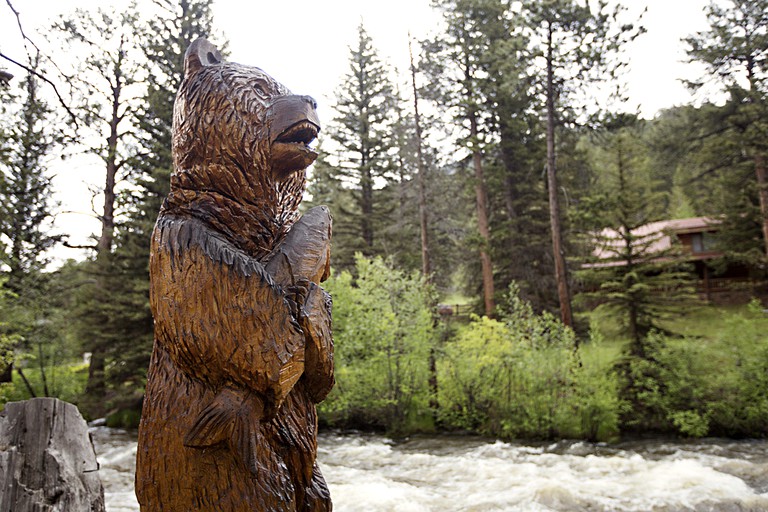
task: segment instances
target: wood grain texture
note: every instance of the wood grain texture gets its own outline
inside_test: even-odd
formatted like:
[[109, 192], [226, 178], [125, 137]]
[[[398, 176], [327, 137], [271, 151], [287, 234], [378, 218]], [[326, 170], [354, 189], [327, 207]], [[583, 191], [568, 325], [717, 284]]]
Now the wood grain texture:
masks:
[[53, 398], [35, 398], [28, 401], [7, 403], [0, 417], [0, 512], [101, 512], [105, 510], [103, 488], [99, 477], [96, 456], [87, 425], [76, 406]]
[[170, 193], [160, 213], [151, 244], [150, 269], [151, 285], [150, 300], [155, 322], [155, 340], [139, 434], [136, 489], [142, 511], [331, 511], [330, 496], [316, 463], [317, 420], [315, 406], [333, 387], [333, 350], [330, 297], [318, 284], [329, 275], [331, 220], [327, 207], [316, 207], [299, 219], [298, 208], [304, 188], [306, 168], [317, 156], [307, 145], [319, 131], [314, 99], [293, 95], [258, 68], [223, 62], [217, 50], [203, 39], [190, 46], [185, 58], [185, 76], [175, 104], [173, 146], [175, 164]]

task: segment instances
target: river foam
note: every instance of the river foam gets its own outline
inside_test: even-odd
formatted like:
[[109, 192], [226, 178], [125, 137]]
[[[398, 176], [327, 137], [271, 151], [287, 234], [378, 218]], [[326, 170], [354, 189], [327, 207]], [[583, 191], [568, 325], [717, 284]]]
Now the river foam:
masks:
[[[535, 445], [497, 442], [471, 437], [418, 437], [399, 443], [380, 436], [324, 434], [319, 439], [319, 462], [331, 490], [335, 512], [530, 511], [751, 511], [768, 511], [768, 442], [713, 440], [690, 442], [643, 441], [610, 446], [579, 442], [565, 442]], [[93, 431], [105, 487], [108, 512], [131, 512], [139, 510], [133, 492], [133, 475], [136, 446], [135, 435], [101, 428]]]

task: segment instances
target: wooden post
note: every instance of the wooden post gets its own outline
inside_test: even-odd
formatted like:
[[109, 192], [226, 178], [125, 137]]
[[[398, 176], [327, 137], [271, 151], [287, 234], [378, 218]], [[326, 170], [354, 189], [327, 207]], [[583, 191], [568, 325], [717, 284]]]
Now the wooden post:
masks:
[[7, 403], [4, 410], [0, 415], [0, 512], [105, 512], [103, 487], [98, 474], [98, 464], [87, 425], [76, 406], [53, 398], [35, 398], [27, 401]]
[[705, 290], [705, 297], [707, 302], [711, 302], [711, 287], [710, 282], [709, 269], [706, 261], [702, 261], [703, 269], [703, 274]]

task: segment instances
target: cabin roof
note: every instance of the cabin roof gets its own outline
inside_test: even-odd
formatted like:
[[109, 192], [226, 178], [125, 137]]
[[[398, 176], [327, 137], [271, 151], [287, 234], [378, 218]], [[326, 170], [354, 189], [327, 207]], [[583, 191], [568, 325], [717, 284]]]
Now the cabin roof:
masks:
[[[642, 226], [632, 231], [633, 236], [638, 239], [641, 244], [645, 246], [645, 251], [651, 254], [660, 253], [672, 248], [673, 238], [680, 239], [681, 235], [691, 235], [696, 233], [715, 232], [720, 221], [711, 217], [695, 217], [691, 218], [656, 221]], [[614, 229], [606, 228], [601, 231], [599, 237], [600, 243], [593, 249], [592, 256], [600, 260], [614, 260], [599, 263], [585, 264], [585, 268], [622, 265], [626, 262], [615, 260], [621, 250], [622, 240], [620, 232]], [[712, 257], [714, 253], [707, 253], [705, 257]]]

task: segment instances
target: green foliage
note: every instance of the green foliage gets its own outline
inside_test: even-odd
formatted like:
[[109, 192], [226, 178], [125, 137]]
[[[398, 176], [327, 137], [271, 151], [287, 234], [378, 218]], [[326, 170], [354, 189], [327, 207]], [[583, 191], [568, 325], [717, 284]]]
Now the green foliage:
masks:
[[445, 424], [504, 438], [521, 438], [587, 437], [593, 439], [609, 439], [617, 432], [617, 405], [615, 380], [598, 365], [581, 363], [573, 332], [548, 313], [536, 315], [529, 304], [519, 299], [515, 285], [510, 287], [509, 306], [501, 321], [477, 317], [445, 347], [445, 354], [439, 364], [440, 400], [442, 418]]
[[75, 318], [82, 341], [82, 348], [92, 354], [87, 390], [88, 398], [80, 405], [88, 412], [99, 415], [106, 404], [105, 366], [108, 357], [107, 352], [116, 347], [113, 333], [125, 334], [122, 329], [115, 329], [115, 320], [121, 317], [122, 309], [119, 304], [123, 296], [119, 281], [109, 280], [115, 273], [109, 264], [114, 258], [114, 244], [117, 226], [124, 212], [117, 200], [118, 185], [128, 179], [136, 164], [135, 153], [137, 119], [135, 115], [143, 74], [138, 59], [138, 14], [134, 6], [119, 13], [97, 10], [93, 13], [79, 9], [72, 14], [61, 18], [53, 27], [63, 44], [73, 55], [75, 97], [73, 101], [73, 108], [79, 119], [79, 143], [101, 160], [104, 186], [98, 191], [104, 196], [103, 207], [98, 213], [101, 228], [95, 248], [95, 263], [89, 267], [90, 272], [82, 274], [83, 280], [79, 295], [83, 302], [77, 305]]
[[[708, 7], [711, 29], [689, 38], [690, 53], [729, 96], [725, 105], [681, 106], [645, 123], [627, 115], [609, 115], [609, 129], [598, 134], [574, 122], [584, 118], [584, 84], [614, 78], [621, 46], [643, 30], [634, 25], [616, 25], [624, 8], [572, 0], [434, 0], [444, 17], [446, 32], [424, 42], [419, 66], [420, 98], [432, 100], [438, 116], [423, 123], [428, 138], [455, 141], [443, 154], [425, 144], [433, 282], [448, 290], [461, 279], [474, 296], [480, 289], [478, 250], [486, 250], [496, 264], [492, 274], [496, 291], [516, 281], [498, 319], [476, 318], [452, 331], [435, 327], [429, 287], [412, 270], [420, 267], [412, 117], [362, 25], [350, 52], [349, 71], [339, 86], [334, 124], [325, 129], [332, 152], [317, 162], [309, 189], [315, 204], [327, 203], [334, 211], [334, 261], [341, 272], [327, 283], [334, 297], [337, 387], [320, 407], [322, 421], [336, 425], [384, 428], [396, 434], [441, 425], [502, 437], [611, 439], [622, 429], [685, 435], [765, 436], [768, 423], [768, 320], [759, 308], [735, 315], [720, 309], [697, 308], [715, 318], [678, 314], [687, 271], [664, 264], [669, 254], [649, 253], [653, 240], [634, 231], [648, 222], [677, 216], [706, 215], [722, 217], [720, 243], [730, 263], [746, 264], [753, 276], [766, 270], [762, 228], [768, 216], [759, 196], [766, 157], [766, 1], [733, 0]], [[31, 78], [21, 93], [3, 85], [0, 124], [0, 310], [0, 368], [15, 355], [28, 385], [15, 372], [0, 390], [0, 401], [45, 394], [92, 406], [99, 414], [111, 411], [108, 424], [127, 426], [136, 423], [152, 341], [148, 278], [149, 236], [170, 183], [172, 103], [181, 81], [184, 51], [197, 36], [213, 39], [212, 0], [153, 0], [149, 20], [132, 8], [119, 17], [99, 13], [62, 20], [56, 38], [97, 50], [76, 60], [90, 71], [80, 74], [84, 128], [106, 126], [113, 113], [124, 123], [119, 131], [135, 143], [120, 147], [104, 132], [90, 149], [131, 183], [114, 200], [125, 216], [114, 215], [106, 251], [86, 262], [69, 263], [56, 273], [46, 272], [45, 250], [57, 241], [46, 228], [53, 206], [45, 170], [49, 153], [60, 138]], [[616, 331], [602, 336], [596, 327], [577, 349], [574, 334], [548, 313], [555, 305], [547, 190], [563, 191], [572, 208], [563, 216], [566, 253], [588, 246], [572, 234], [615, 229], [614, 266], [596, 267], [581, 276]], [[73, 363], [84, 350], [99, 354], [101, 392], [82, 397], [87, 375], [84, 365]], [[487, 186], [488, 240], [480, 236], [474, 205], [478, 183]], [[542, 173], [548, 135], [557, 158], [558, 182], [549, 189]], [[698, 330], [677, 338], [666, 334], [696, 322]], [[115, 113], [108, 106], [117, 93], [128, 100]], [[430, 362], [437, 359], [437, 384], [431, 381]], [[123, 95], [134, 86], [145, 93], [142, 98]], [[353, 257], [358, 250], [390, 259]], [[116, 79], [100, 88], [92, 77]], [[548, 109], [551, 132], [544, 125]]]
[[474, 197], [475, 209], [473, 223], [467, 223], [468, 234], [463, 241], [466, 253], [473, 258], [466, 267], [471, 271], [473, 287], [482, 294], [485, 313], [492, 316], [495, 305], [494, 269], [491, 253], [491, 242], [489, 222], [488, 189], [486, 174], [488, 165], [483, 153], [488, 150], [495, 134], [494, 117], [489, 89], [495, 78], [488, 74], [488, 67], [496, 44], [508, 34], [504, 22], [505, 5], [497, 0], [443, 0], [432, 3], [442, 12], [446, 30], [425, 43], [421, 67], [431, 85], [424, 90], [424, 95], [433, 101], [444, 116], [453, 118], [456, 129], [455, 144], [460, 156], [455, 157], [457, 163], [465, 174], [465, 188]]
[[[9, 380], [15, 350], [24, 358], [36, 357], [39, 369], [44, 370], [48, 356], [57, 354], [53, 345], [60, 335], [53, 326], [54, 306], [50, 291], [50, 276], [43, 271], [50, 260], [48, 252], [62, 237], [51, 234], [55, 205], [52, 198], [53, 192], [48, 165], [60, 138], [52, 128], [55, 118], [52, 111], [40, 97], [38, 79], [30, 72], [24, 81], [20, 97], [9, 110], [14, 116], [15, 122], [3, 124], [5, 153], [0, 161], [0, 263], [0, 293], [7, 302], [0, 331], [4, 346], [0, 348], [0, 380]], [[38, 69], [39, 57], [34, 57], [30, 63], [30, 70]], [[49, 390], [44, 379], [38, 393], [48, 395]]]
[[[1, 381], [9, 380], [9, 376], [12, 371], [12, 367], [14, 352], [14, 348], [18, 341], [17, 336], [8, 332], [7, 317], [0, 319], [0, 368], [4, 379]], [[4, 286], [7, 277], [0, 277], [0, 310], [7, 311], [10, 307], [10, 298], [11, 294]]]
[[[3, 116], [1, 129], [5, 132], [4, 149], [5, 153], [0, 161], [0, 236], [3, 240], [0, 244], [0, 263], [2, 270], [8, 277], [4, 286], [18, 295], [37, 287], [41, 272], [50, 260], [47, 253], [62, 237], [50, 234], [56, 205], [52, 198], [53, 191], [48, 167], [54, 149], [60, 140], [52, 128], [55, 119], [52, 110], [40, 96], [38, 79], [31, 73], [26, 76], [20, 96], [8, 113], [8, 121]], [[32, 71], [38, 68], [39, 57], [30, 63]]]
[[112, 428], [121, 428], [134, 429], [138, 428], [141, 418], [141, 409], [121, 409], [107, 416], [106, 421], [106, 426]]
[[691, 87], [699, 87], [706, 81], [718, 81], [728, 89], [740, 86], [740, 81], [745, 78], [750, 91], [754, 93], [765, 93], [766, 79], [768, 75], [768, 19], [764, 16], [768, 9], [768, 0], [730, 0], [725, 4], [711, 3], [706, 10], [709, 25], [709, 29], [686, 38], [689, 48], [688, 53], [692, 58], [701, 62], [707, 66], [708, 76], [701, 82], [690, 83]]
[[[132, 123], [138, 128], [133, 135], [137, 140], [128, 158], [120, 160], [120, 166], [130, 173], [134, 186], [122, 191], [116, 198], [117, 204], [124, 214], [115, 224], [114, 245], [112, 252], [102, 252], [81, 267], [84, 286], [78, 292], [79, 301], [73, 308], [78, 321], [75, 327], [85, 349], [93, 353], [88, 390], [82, 402], [94, 415], [102, 415], [112, 408], [134, 408], [143, 393], [145, 377], [152, 346], [153, 326], [149, 305], [149, 275], [148, 268], [150, 236], [161, 205], [170, 188], [170, 175], [173, 165], [171, 154], [171, 133], [174, 97], [183, 77], [183, 54], [195, 39], [205, 36], [214, 41], [211, 0], [192, 0], [179, 3], [174, 0], [153, 0], [156, 16], [137, 22], [141, 69], [130, 71], [140, 77], [146, 76], [144, 95], [138, 106], [127, 109], [126, 114], [133, 116]], [[123, 24], [134, 23], [133, 17], [125, 16]], [[127, 85], [133, 80], [135, 76], [127, 79]]]
[[[315, 187], [330, 187], [336, 194], [326, 196], [333, 201], [329, 204], [335, 220], [334, 235], [337, 240], [336, 263], [341, 269], [351, 269], [354, 265], [354, 254], [359, 251], [368, 256], [387, 254], [387, 242], [383, 228], [394, 222], [394, 201], [384, 189], [394, 183], [395, 166], [394, 149], [396, 136], [393, 132], [393, 118], [397, 116], [395, 105], [399, 102], [389, 75], [390, 71], [379, 57], [370, 37], [362, 24], [358, 26], [356, 43], [349, 47], [349, 70], [336, 90], [335, 117], [326, 130], [338, 149], [332, 156], [334, 167], [322, 167], [316, 178]], [[324, 184], [316, 183], [319, 178]]]
[[[53, 396], [67, 402], [77, 404], [85, 388], [88, 374], [88, 365], [81, 363], [70, 363], [47, 367], [45, 375], [38, 369], [32, 367], [23, 369], [24, 374], [35, 391], [43, 389], [43, 379], [45, 378]], [[12, 382], [0, 384], [0, 409], [6, 402], [26, 400], [32, 398], [26, 386], [16, 371], [13, 376]]]
[[617, 376], [612, 370], [612, 365], [615, 356], [611, 349], [595, 329], [591, 329], [589, 343], [579, 345], [578, 353], [579, 357], [579, 366], [574, 376], [574, 380], [580, 405], [578, 407], [578, 417], [580, 421], [580, 437], [594, 441], [599, 440], [611, 440], [616, 438], [620, 430], [621, 401], [618, 395], [619, 383]]
[[431, 302], [430, 291], [423, 278], [417, 273], [410, 274], [397, 270], [380, 258], [369, 259], [357, 254], [355, 276], [346, 271], [328, 280], [326, 287], [334, 298], [334, 328], [336, 375], [336, 386], [326, 401], [320, 405], [321, 416], [329, 423], [340, 425], [359, 425], [380, 427], [394, 433], [401, 432], [427, 412], [429, 399], [428, 378], [429, 353], [435, 339], [432, 316], [429, 306]]
[[630, 365], [632, 373], [643, 378], [637, 380], [639, 402], [632, 408], [630, 427], [661, 432], [674, 431], [684, 436], [701, 437], [709, 435], [739, 437], [768, 437], [768, 349], [764, 342], [768, 322], [758, 302], [748, 312], [728, 315], [711, 338], [666, 338], [656, 333], [651, 336], [649, 358], [633, 360]]
[[625, 332], [632, 340], [631, 353], [642, 358], [645, 351], [643, 341], [651, 330], [661, 328], [661, 322], [690, 308], [695, 298], [692, 278], [677, 247], [664, 247], [661, 241], [666, 234], [651, 222], [663, 219], [666, 196], [661, 180], [657, 179], [647, 157], [648, 153], [643, 143], [643, 125], [631, 116], [619, 116], [609, 124], [609, 130], [595, 135], [590, 150], [592, 164], [598, 172], [590, 195], [584, 199], [579, 207], [582, 225], [586, 228], [586, 245], [593, 249], [592, 256], [582, 270], [577, 273], [587, 290], [580, 297], [582, 301], [602, 304], [617, 315]]
[[768, 202], [766, 163], [768, 153], [766, 116], [768, 110], [768, 19], [765, 15], [768, 4], [767, 0], [731, 0], [723, 5], [712, 2], [706, 10], [710, 28], [685, 39], [689, 46], [688, 53], [691, 59], [705, 65], [708, 73], [699, 81], [688, 84], [693, 89], [700, 89], [705, 83], [714, 83], [730, 96], [724, 107], [701, 109], [710, 114], [701, 118], [709, 126], [715, 125], [716, 130], [708, 130], [701, 140], [708, 148], [715, 147], [713, 158], [707, 160], [709, 165], [698, 170], [697, 178], [712, 178], [720, 191], [724, 191], [723, 203], [716, 203], [722, 208], [716, 213], [725, 214], [723, 246], [731, 258], [766, 272], [768, 259]]

